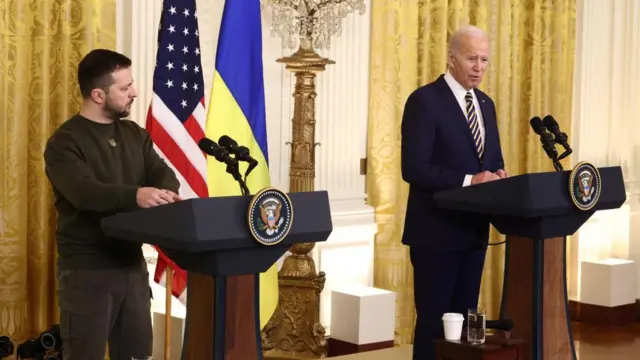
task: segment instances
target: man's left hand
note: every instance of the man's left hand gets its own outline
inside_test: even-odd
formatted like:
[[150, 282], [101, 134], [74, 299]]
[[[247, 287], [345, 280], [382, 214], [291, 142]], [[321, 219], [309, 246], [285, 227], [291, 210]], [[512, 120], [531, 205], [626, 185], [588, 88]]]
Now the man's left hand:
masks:
[[508, 176], [507, 172], [505, 170], [501, 169], [499, 169], [496, 173], [497, 176], [501, 179], [506, 179]]

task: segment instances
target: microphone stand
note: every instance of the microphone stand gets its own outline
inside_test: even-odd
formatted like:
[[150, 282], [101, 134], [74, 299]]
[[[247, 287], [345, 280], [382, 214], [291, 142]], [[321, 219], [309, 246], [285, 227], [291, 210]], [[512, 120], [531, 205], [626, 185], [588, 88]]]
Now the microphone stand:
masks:
[[572, 154], [572, 150], [569, 146], [568, 148], [565, 144], [566, 142], [566, 134], [565, 136], [563, 132], [564, 138], [560, 138], [556, 137], [555, 140], [556, 143], [562, 145], [565, 150], [565, 152], [559, 156], [558, 157], [558, 161], [563, 159], [571, 154]]
[[251, 195], [250, 194], [250, 192], [246, 184], [245, 180], [243, 180], [241, 175], [240, 175], [237, 163], [235, 163], [227, 162], [226, 172], [232, 175], [234, 179], [238, 182], [243, 196]]
[[556, 171], [556, 172], [560, 172], [564, 171], [563, 167], [559, 162], [557, 158], [555, 159], [553, 159], [553, 164]]
[[552, 136], [547, 137], [543, 135], [540, 138], [543, 148], [552, 161], [555, 169], [558, 173], [564, 171], [563, 167], [559, 161], [562, 157], [567, 155], [563, 154], [560, 158], [555, 151], [555, 142]]
[[567, 134], [561, 131], [556, 121], [549, 115], [543, 120], [543, 124], [544, 124], [549, 133], [553, 135], [553, 140], [548, 139], [550, 145], [555, 147], [555, 143], [563, 147], [565, 151], [564, 153], [557, 157], [558, 161], [563, 159], [568, 156], [572, 153], [572, 149], [568, 143], [568, 138]]
[[245, 183], [248, 176], [254, 169], [257, 165], [257, 162], [253, 163], [250, 163], [248, 166], [247, 170], [245, 171], [244, 178]]

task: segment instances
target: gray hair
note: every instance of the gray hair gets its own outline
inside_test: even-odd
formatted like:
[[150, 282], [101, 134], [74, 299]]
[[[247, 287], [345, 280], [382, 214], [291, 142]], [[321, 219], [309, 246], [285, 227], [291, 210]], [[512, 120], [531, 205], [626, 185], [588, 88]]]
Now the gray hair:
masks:
[[459, 50], [460, 46], [461, 39], [465, 37], [483, 38], [488, 39], [488, 37], [485, 31], [475, 26], [471, 25], [465, 25], [452, 34], [449, 40], [448, 46], [448, 50], [455, 53]]

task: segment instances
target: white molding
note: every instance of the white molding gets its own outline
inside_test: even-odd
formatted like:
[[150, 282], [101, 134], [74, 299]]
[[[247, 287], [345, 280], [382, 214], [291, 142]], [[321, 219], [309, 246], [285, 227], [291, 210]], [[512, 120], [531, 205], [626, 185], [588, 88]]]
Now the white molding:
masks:
[[571, 238], [571, 259], [570, 297], [578, 299], [580, 284], [580, 263], [585, 260], [600, 260], [612, 256], [632, 260], [640, 264], [640, 175], [640, 125], [637, 120], [637, 115], [640, 111], [640, 67], [640, 53], [637, 49], [640, 42], [640, 0], [579, 0], [577, 4], [577, 27], [574, 93], [572, 144], [574, 151], [573, 162], [588, 161], [598, 166], [622, 166], [627, 194], [627, 200], [621, 209], [600, 212], [592, 217], [580, 230], [578, 236]]
[[342, 288], [346, 286], [355, 285], [373, 286], [374, 260], [374, 238], [377, 228], [374, 219], [373, 209], [363, 207], [362, 209], [338, 214], [332, 214], [334, 230], [326, 242], [317, 243], [311, 255], [316, 265], [317, 271], [324, 271], [326, 275], [325, 287], [321, 294], [320, 309], [320, 319], [326, 330], [326, 334], [330, 335], [331, 317], [331, 293], [333, 289]]
[[[364, 15], [351, 14], [343, 20], [341, 36], [334, 38], [330, 48], [318, 51], [320, 55], [334, 60], [336, 64], [327, 66], [325, 71], [318, 74], [316, 78], [316, 139], [321, 145], [316, 148], [316, 171], [315, 188], [319, 190], [328, 190], [332, 200], [365, 200], [365, 177], [359, 173], [360, 159], [366, 157], [366, 137], [368, 113], [369, 68], [370, 0], [365, 0], [367, 11]], [[295, 77], [280, 64], [275, 63], [275, 59], [294, 53], [289, 49], [282, 50], [280, 38], [263, 35], [265, 72], [271, 71], [270, 75], [265, 75], [265, 83], [275, 90], [267, 93], [267, 105], [270, 158], [279, 160], [280, 164], [272, 164], [272, 179], [280, 188], [287, 189], [289, 184], [289, 175], [290, 147], [285, 144], [291, 140], [291, 120], [293, 116], [293, 93], [295, 89]], [[263, 13], [263, 28], [266, 33], [271, 21], [271, 11], [268, 7]], [[274, 78], [279, 74], [280, 80]]]

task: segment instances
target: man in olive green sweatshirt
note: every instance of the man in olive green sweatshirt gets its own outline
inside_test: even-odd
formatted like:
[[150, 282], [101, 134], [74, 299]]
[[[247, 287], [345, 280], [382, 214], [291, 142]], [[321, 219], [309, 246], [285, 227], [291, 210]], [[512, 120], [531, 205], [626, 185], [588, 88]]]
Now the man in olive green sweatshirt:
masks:
[[137, 95], [133, 83], [130, 58], [109, 50], [94, 50], [84, 57], [78, 66], [78, 81], [83, 100], [81, 111], [62, 124], [51, 136], [46, 145], [44, 156], [47, 174], [53, 189], [57, 212], [58, 288], [64, 360], [103, 360], [108, 341], [110, 360], [129, 360], [133, 357], [152, 356], [152, 335], [149, 276], [140, 245], [122, 240], [106, 237], [99, 226], [101, 218], [117, 213], [172, 203], [181, 200], [178, 195], [179, 183], [174, 173], [155, 151], [148, 133], [134, 122], [122, 118], [128, 116], [133, 102]]

